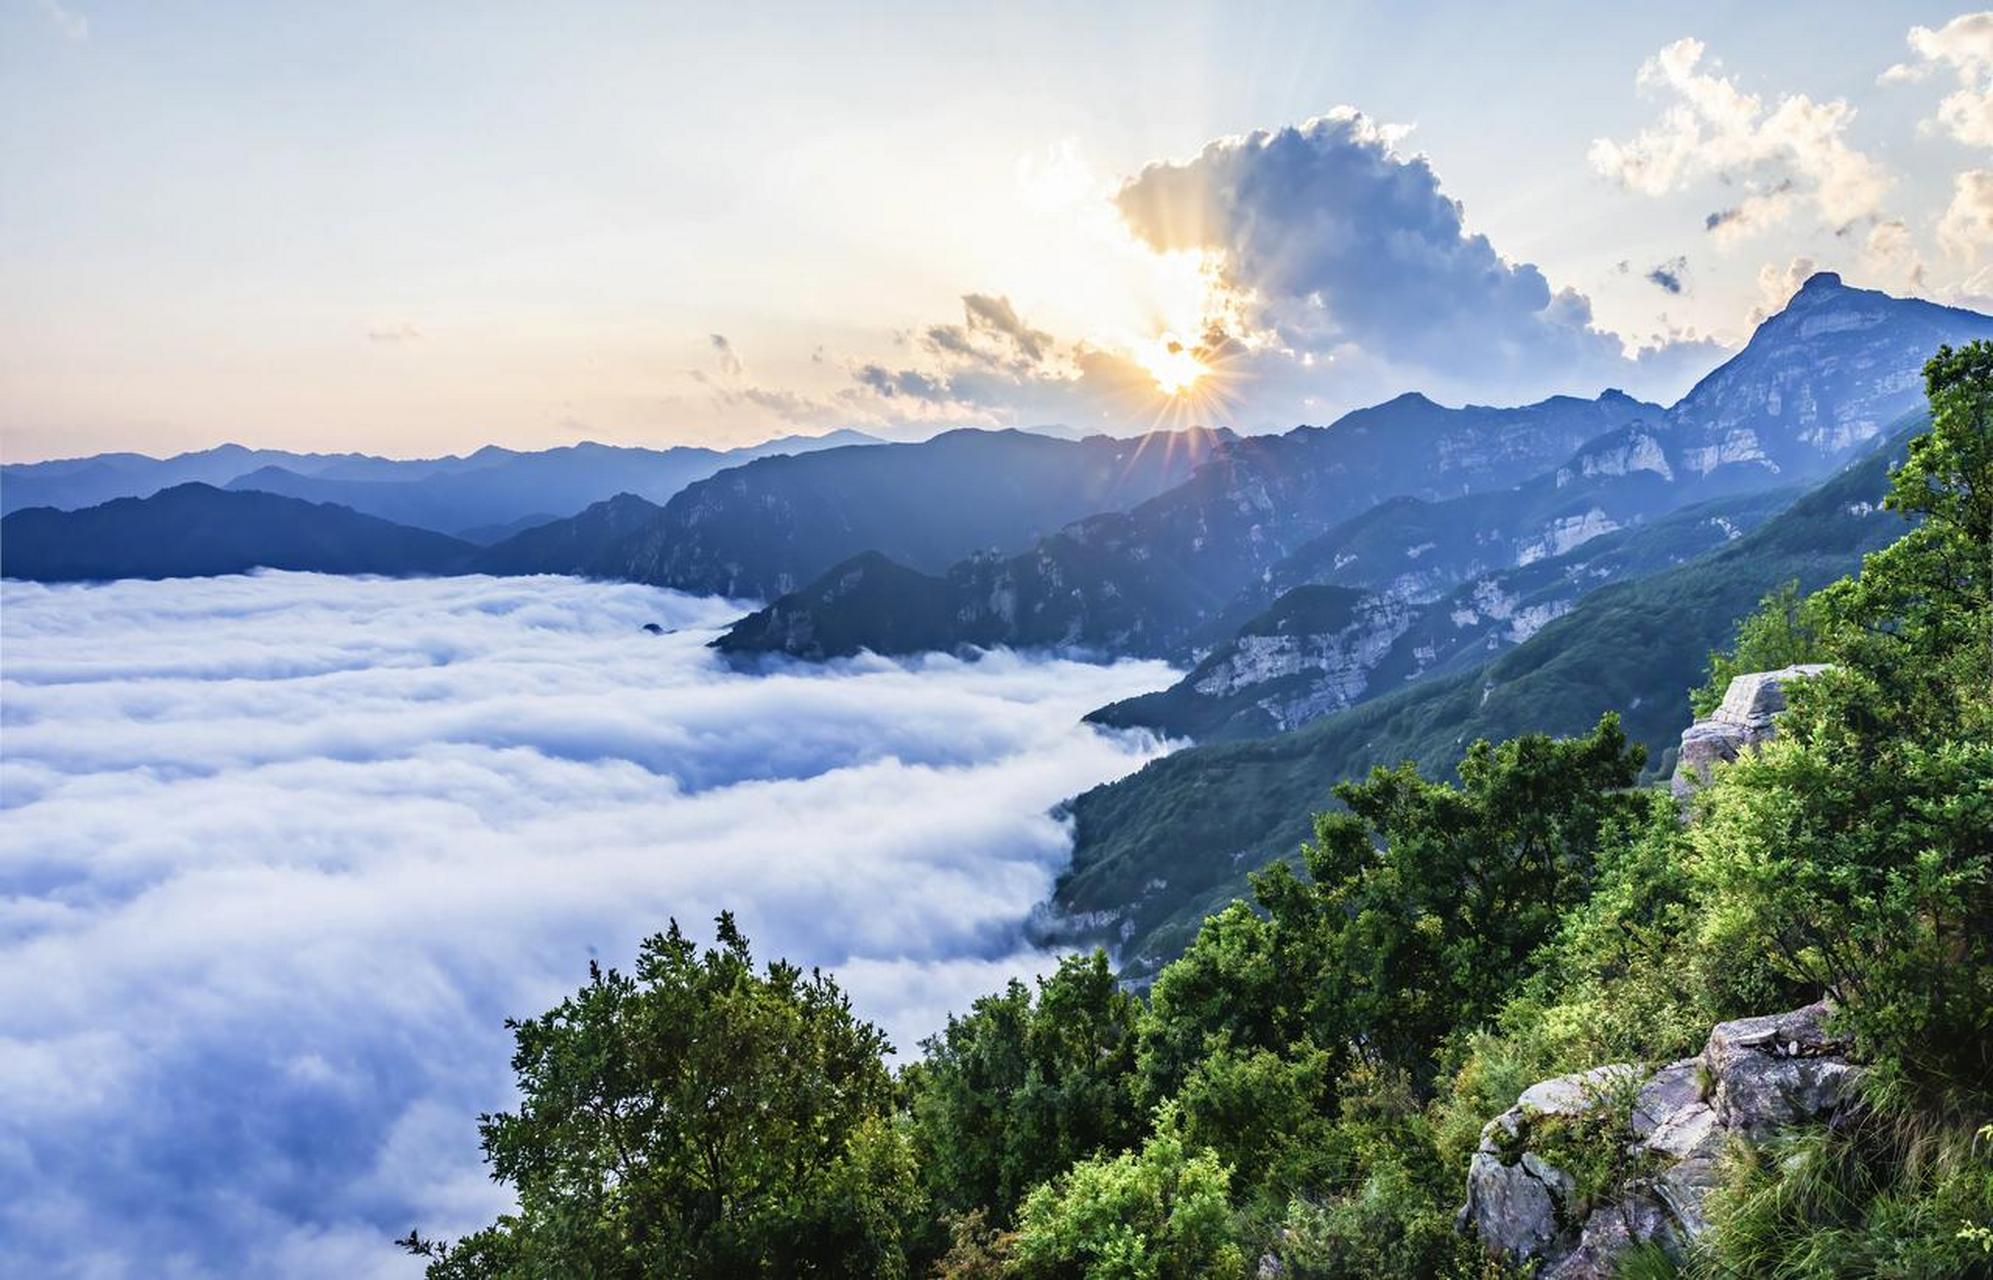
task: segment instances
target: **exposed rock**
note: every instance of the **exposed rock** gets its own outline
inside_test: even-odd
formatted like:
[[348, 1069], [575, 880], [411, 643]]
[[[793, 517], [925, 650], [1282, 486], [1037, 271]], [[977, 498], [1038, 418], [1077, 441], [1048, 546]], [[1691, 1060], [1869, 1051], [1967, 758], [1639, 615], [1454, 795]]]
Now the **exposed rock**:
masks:
[[1771, 738], [1775, 733], [1775, 718], [1786, 706], [1785, 686], [1792, 681], [1815, 675], [1826, 669], [1826, 664], [1800, 664], [1777, 670], [1739, 675], [1732, 680], [1719, 707], [1710, 716], [1697, 720], [1683, 732], [1677, 766], [1670, 786], [1677, 797], [1684, 797], [1708, 781], [1715, 763], [1735, 760], [1744, 748]]
[[[1846, 1059], [1847, 1046], [1824, 1029], [1827, 1007], [1822, 1002], [1787, 1013], [1723, 1023], [1714, 1028], [1702, 1054], [1652, 1070], [1622, 1063], [1540, 1082], [1486, 1126], [1469, 1168], [1467, 1202], [1460, 1214], [1461, 1226], [1511, 1262], [1538, 1262], [1541, 1280], [1590, 1280], [1614, 1275], [1621, 1256], [1638, 1244], [1655, 1243], [1677, 1258], [1706, 1227], [1705, 1198], [1718, 1181], [1718, 1161], [1731, 1141], [1756, 1141], [1789, 1126], [1827, 1117], [1853, 1102], [1862, 1069]], [[1586, 1188], [1558, 1164], [1558, 1141], [1585, 1140], [1611, 1143], [1624, 1154], [1614, 1185]]]

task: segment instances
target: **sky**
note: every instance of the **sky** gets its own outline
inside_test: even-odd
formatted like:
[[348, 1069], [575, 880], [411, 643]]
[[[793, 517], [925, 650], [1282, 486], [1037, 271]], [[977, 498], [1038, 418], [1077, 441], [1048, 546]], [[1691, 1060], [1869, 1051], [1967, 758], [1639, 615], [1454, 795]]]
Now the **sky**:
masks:
[[1933, 4], [1217, 4], [292, 5], [0, 0], [0, 458], [13, 462], [123, 448], [161, 454], [221, 443], [414, 455], [577, 442], [729, 444], [846, 426], [906, 437], [950, 425], [1048, 425], [1120, 432], [1188, 422], [1277, 430], [1416, 388], [1445, 401], [1510, 402], [1614, 386], [1669, 402], [1731, 350], [1815, 268], [1863, 285], [1978, 305], [1993, 234], [1993, 16]]
[[1053, 963], [1023, 941], [1022, 923], [1070, 856], [1069, 830], [1048, 811], [1065, 797], [1133, 770], [1160, 752], [1147, 734], [1105, 735], [1078, 722], [1087, 709], [1171, 682], [1160, 662], [1093, 664], [1005, 653], [734, 671], [703, 646], [739, 607], [639, 586], [550, 578], [394, 581], [265, 572], [246, 577], [73, 586], [0, 583], [6, 749], [0, 764], [0, 1252], [0, 1275], [363, 1278], [421, 1273], [391, 1242], [412, 1227], [454, 1238], [509, 1206], [480, 1163], [475, 1117], [514, 1104], [505, 1017], [534, 1015], [583, 984], [590, 959], [627, 967], [640, 939], [673, 919], [704, 941], [719, 910], [734, 910], [761, 958], [825, 966], [905, 1055], [975, 998]]

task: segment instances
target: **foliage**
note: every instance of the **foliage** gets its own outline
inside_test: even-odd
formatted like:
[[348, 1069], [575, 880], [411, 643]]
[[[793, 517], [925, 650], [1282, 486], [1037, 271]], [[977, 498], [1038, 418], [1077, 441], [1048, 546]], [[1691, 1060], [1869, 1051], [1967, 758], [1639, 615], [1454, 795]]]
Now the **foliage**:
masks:
[[1172, 1108], [1165, 1106], [1156, 1115], [1153, 1133], [1137, 1151], [1082, 1160], [1058, 1178], [1033, 1190], [1022, 1205], [1015, 1250], [1022, 1276], [1082, 1280], [1181, 1280], [1242, 1275], [1246, 1258], [1230, 1235], [1229, 1171], [1211, 1151], [1194, 1151], [1180, 1134]]
[[1993, 1147], [1977, 1139], [1969, 1125], [1917, 1116], [1871, 1113], [1854, 1123], [1796, 1131], [1760, 1147], [1740, 1146], [1733, 1151], [1722, 1187], [1713, 1199], [1713, 1228], [1687, 1270], [1689, 1277], [1723, 1280], [1736, 1275], [1762, 1275], [1801, 1280], [1888, 1276], [1897, 1280], [1933, 1280], [1993, 1276], [1993, 1256], [1980, 1243], [1978, 1233], [1993, 1225]]
[[945, 1030], [923, 1044], [925, 1058], [905, 1071], [903, 1085], [918, 1144], [927, 1157], [922, 1174], [936, 1205], [948, 1212], [980, 1211], [1001, 1222], [1026, 1190], [1083, 1157], [1133, 1145], [1144, 1125], [1129, 1086], [1135, 1051], [1135, 1021], [1139, 1002], [1121, 990], [1102, 952], [1065, 959], [1053, 975], [1039, 980], [1036, 1001], [1024, 983], [1013, 980], [1004, 992], [977, 1000], [968, 1015], [951, 1017]]
[[1823, 657], [1820, 610], [1808, 604], [1797, 579], [1790, 579], [1762, 598], [1755, 611], [1738, 622], [1736, 641], [1729, 650], [1714, 650], [1709, 654], [1707, 680], [1690, 693], [1691, 710], [1698, 718], [1711, 714], [1720, 704], [1732, 680], [1738, 675], [1821, 661]]
[[1253, 881], [1264, 918], [1237, 906], [1210, 921], [1189, 950], [1158, 979], [1143, 1030], [1143, 1085], [1152, 1098], [1175, 1092], [1200, 1056], [1217, 1047], [1282, 1051], [1302, 1042], [1330, 1055], [1328, 1078], [1354, 1057], [1402, 1071], [1422, 1088], [1435, 1073], [1434, 1055], [1455, 1024], [1473, 1025], [1496, 1012], [1526, 969], [1528, 958], [1556, 929], [1560, 912], [1585, 898], [1602, 835], [1630, 817], [1643, 802], [1623, 791], [1637, 774], [1641, 757], [1608, 714], [1588, 736], [1561, 741], [1534, 734], [1495, 747], [1477, 742], [1460, 764], [1460, 785], [1425, 780], [1411, 766], [1375, 770], [1368, 780], [1336, 788], [1348, 811], [1321, 815], [1304, 857], [1311, 877], [1305, 882], [1280, 863]]
[[1812, 602], [1834, 670], [1795, 689], [1777, 741], [1726, 770], [1709, 791], [1693, 836], [1697, 873], [1710, 891], [1704, 944], [1763, 954], [1788, 977], [1829, 992], [1868, 1052], [1913, 1093], [1965, 1088], [1985, 1098], [1993, 1083], [1993, 345], [1976, 343], [1960, 351], [1941, 350], [1926, 369], [1934, 422], [1893, 477], [1887, 505], [1921, 521], [1894, 544], [1867, 557], [1860, 575], [1829, 586]]
[[758, 973], [730, 916], [720, 916], [715, 947], [702, 952], [676, 927], [643, 943], [634, 977], [592, 966], [588, 983], [544, 1016], [512, 1024], [521, 1107], [481, 1120], [484, 1150], [496, 1178], [517, 1188], [519, 1209], [451, 1247], [409, 1238], [408, 1247], [429, 1257], [434, 1280], [490, 1276], [892, 1276], [904, 1273], [901, 1226], [917, 1205], [911, 1149], [893, 1124], [893, 1085], [882, 1058], [891, 1048], [877, 1029], [853, 1016], [848, 1000], [830, 978], [777, 962]]

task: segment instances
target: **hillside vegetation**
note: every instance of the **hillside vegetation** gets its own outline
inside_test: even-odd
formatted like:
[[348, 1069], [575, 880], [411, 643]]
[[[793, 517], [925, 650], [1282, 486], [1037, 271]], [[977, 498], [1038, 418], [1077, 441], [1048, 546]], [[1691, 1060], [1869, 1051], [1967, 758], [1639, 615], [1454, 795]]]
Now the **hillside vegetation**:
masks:
[[1899, 534], [1902, 521], [1879, 509], [1891, 466], [1920, 427], [1912, 426], [1751, 533], [1682, 567], [1600, 589], [1522, 644], [1478, 668], [1433, 678], [1271, 738], [1190, 748], [1153, 762], [1132, 776], [1085, 793], [1072, 802], [1076, 853], [1055, 898], [1078, 934], [1116, 944], [1133, 973], [1145, 973], [1180, 950], [1206, 914], [1245, 892], [1247, 874], [1277, 857], [1292, 860], [1309, 829], [1308, 815], [1328, 801], [1331, 782], [1408, 759], [1430, 776], [1445, 776], [1475, 739], [1503, 740], [1533, 730], [1564, 736], [1584, 732], [1606, 711], [1616, 711], [1629, 737], [1645, 747], [1649, 778], [1672, 771], [1672, 748], [1691, 716], [1683, 692], [1702, 681], [1704, 654], [1727, 643], [1732, 626], [1764, 593], [1790, 580], [1810, 591], [1855, 568], [1863, 555]]
[[[1524, 1272], [1455, 1225], [1469, 1152], [1532, 1080], [1605, 1063], [1679, 1060], [1719, 1021], [1828, 999], [1831, 1024], [1865, 1066], [1859, 1100], [1829, 1125], [1732, 1140], [1693, 1238], [1625, 1253], [1623, 1275], [1945, 1278], [1993, 1273], [1993, 1016], [1993, 344], [1941, 350], [1926, 368], [1932, 427], [1909, 440], [1885, 494], [1895, 537], [1831, 583], [1808, 575], [1828, 559], [1803, 523], [1760, 530], [1761, 550], [1816, 587], [1801, 604], [1777, 592], [1724, 660], [1745, 668], [1795, 644], [1830, 669], [1794, 686], [1776, 738], [1713, 775], [1685, 823], [1669, 795], [1634, 785], [1652, 770], [1646, 749], [1610, 711], [1575, 732], [1474, 740], [1436, 761], [1379, 767], [1334, 787], [1339, 808], [1313, 816], [1297, 867], [1279, 861], [1251, 880], [1252, 897], [1213, 914], [1141, 997], [1119, 985], [1100, 951], [975, 1002], [893, 1075], [884, 1043], [827, 976], [776, 963], [759, 969], [729, 918], [703, 953], [674, 926], [644, 946], [634, 975], [600, 970], [549, 1014], [514, 1024], [520, 1105], [480, 1122], [493, 1174], [517, 1192], [518, 1208], [457, 1242], [406, 1237], [433, 1277], [900, 1277], [1151, 1280], [1203, 1277], [1491, 1277]], [[1628, 616], [1596, 615], [1620, 659], [1707, 647], [1665, 603], [1711, 609], [1764, 588], [1704, 566], [1653, 593], [1611, 592]], [[1574, 1123], [1550, 1133], [1577, 1189], [1599, 1203], [1634, 1176], [1613, 1126]], [[1386, 699], [1362, 708], [1372, 737], [1440, 744], [1457, 719], [1443, 687], [1387, 715]], [[1316, 797], [1241, 796], [1241, 803], [1305, 814]], [[1667, 699], [1680, 708], [1697, 658], [1681, 657]], [[1816, 522], [1848, 493], [1809, 498]], [[1516, 651], [1529, 675], [1559, 659]], [[1630, 646], [1657, 617], [1675, 629]]]

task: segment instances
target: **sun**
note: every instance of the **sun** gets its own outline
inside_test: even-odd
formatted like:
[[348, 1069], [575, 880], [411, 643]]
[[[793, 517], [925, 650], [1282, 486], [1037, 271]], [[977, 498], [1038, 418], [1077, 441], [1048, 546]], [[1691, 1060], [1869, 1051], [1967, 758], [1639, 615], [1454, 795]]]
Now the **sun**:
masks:
[[1159, 390], [1166, 396], [1178, 396], [1188, 391], [1211, 372], [1174, 334], [1165, 333], [1136, 350], [1135, 359], [1151, 376]]

